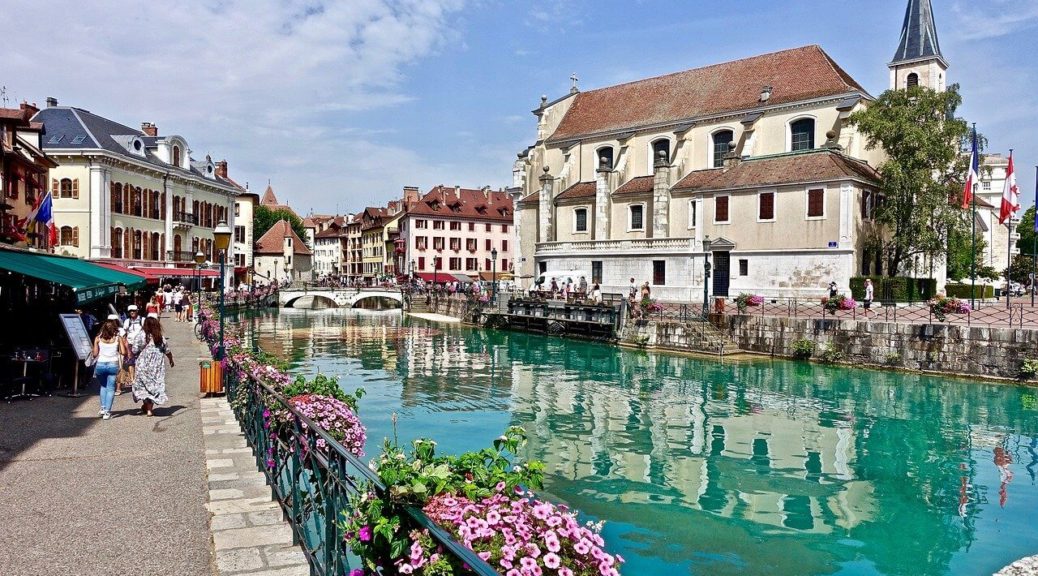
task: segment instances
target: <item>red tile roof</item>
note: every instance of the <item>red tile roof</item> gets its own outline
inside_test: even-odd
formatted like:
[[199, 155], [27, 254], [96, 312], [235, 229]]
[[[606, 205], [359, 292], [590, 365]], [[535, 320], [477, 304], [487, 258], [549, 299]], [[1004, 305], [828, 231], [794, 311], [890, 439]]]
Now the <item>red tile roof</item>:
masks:
[[633, 178], [616, 189], [612, 195], [623, 195], [644, 193], [653, 191], [654, 176], [644, 176]]
[[488, 190], [447, 187], [441, 185], [433, 188], [423, 196], [419, 201], [408, 208], [409, 215], [505, 222], [511, 223], [513, 219], [513, 201], [508, 192]]
[[312, 253], [305, 243], [294, 231], [289, 223], [283, 219], [277, 222], [255, 242], [255, 254], [283, 254], [284, 239], [290, 236], [293, 240], [293, 250], [294, 254], [305, 255], [311, 255]]
[[560, 200], [584, 198], [594, 198], [596, 194], [596, 182], [592, 181], [588, 182], [579, 182], [574, 184], [556, 196], [556, 200]]
[[579, 93], [556, 130], [548, 139], [549, 144], [592, 134], [623, 130], [643, 126], [675, 123], [703, 116], [758, 108], [762, 88], [766, 85], [773, 87], [767, 105], [784, 104], [828, 96], [834, 96], [856, 92], [868, 92], [842, 70], [817, 44], [748, 58]]
[[701, 191], [724, 190], [804, 183], [833, 181], [851, 178], [877, 184], [880, 178], [878, 172], [868, 164], [829, 150], [821, 149], [812, 151], [744, 159], [731, 168], [692, 171], [673, 186], [673, 190], [688, 190]]
[[268, 206], [273, 206], [280, 205], [273, 190], [269, 183], [268, 186], [263, 194], [261, 198], [261, 204]]

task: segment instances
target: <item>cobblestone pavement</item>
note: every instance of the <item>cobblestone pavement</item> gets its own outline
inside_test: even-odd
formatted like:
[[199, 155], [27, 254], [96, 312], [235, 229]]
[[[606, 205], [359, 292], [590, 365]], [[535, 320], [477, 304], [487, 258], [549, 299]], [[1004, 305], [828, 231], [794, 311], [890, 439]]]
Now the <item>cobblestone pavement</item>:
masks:
[[207, 508], [206, 460], [199, 407], [197, 345], [189, 325], [162, 319], [176, 359], [176, 365], [167, 372], [168, 403], [155, 409], [155, 417], [142, 416], [128, 393], [116, 397], [111, 421], [98, 418], [98, 385], [87, 386], [81, 398], [49, 397], [0, 404], [0, 498], [4, 515], [0, 527], [0, 571], [4, 576], [87, 575], [209, 575], [214, 569]]

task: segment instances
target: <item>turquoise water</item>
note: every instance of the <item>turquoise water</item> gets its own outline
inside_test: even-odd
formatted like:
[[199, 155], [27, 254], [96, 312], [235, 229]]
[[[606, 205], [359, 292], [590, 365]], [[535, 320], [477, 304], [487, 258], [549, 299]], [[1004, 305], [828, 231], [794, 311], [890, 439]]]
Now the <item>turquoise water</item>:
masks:
[[532, 436], [527, 455], [547, 462], [546, 494], [580, 510], [590, 519], [605, 520], [608, 546], [628, 559], [625, 574], [909, 575], [990, 574], [1019, 557], [1038, 553], [1038, 389], [769, 360], [724, 362], [617, 349], [606, 345], [506, 332], [490, 332], [402, 319], [398, 313], [284, 310], [258, 320], [261, 347], [289, 357], [296, 369], [339, 376], [344, 389], [366, 388], [360, 414], [369, 430], [368, 457], [376, 453], [383, 438], [392, 435], [391, 414], [397, 414], [400, 441], [422, 436], [435, 437], [441, 450], [455, 452], [485, 447], [509, 425], [523, 425]]

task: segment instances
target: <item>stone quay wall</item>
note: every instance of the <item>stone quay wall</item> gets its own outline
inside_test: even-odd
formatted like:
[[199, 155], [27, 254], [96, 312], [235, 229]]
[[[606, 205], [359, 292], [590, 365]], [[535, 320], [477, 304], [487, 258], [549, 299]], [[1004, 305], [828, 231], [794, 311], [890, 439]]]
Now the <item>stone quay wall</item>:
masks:
[[933, 324], [905, 324], [869, 321], [809, 319], [729, 315], [714, 319], [742, 350], [781, 356], [793, 356], [793, 341], [805, 339], [815, 342], [815, 357], [830, 343], [841, 355], [840, 362], [861, 365], [880, 365], [906, 369], [995, 378], [1017, 378], [1023, 359], [1038, 357], [1038, 330], [970, 327], [961, 325]]

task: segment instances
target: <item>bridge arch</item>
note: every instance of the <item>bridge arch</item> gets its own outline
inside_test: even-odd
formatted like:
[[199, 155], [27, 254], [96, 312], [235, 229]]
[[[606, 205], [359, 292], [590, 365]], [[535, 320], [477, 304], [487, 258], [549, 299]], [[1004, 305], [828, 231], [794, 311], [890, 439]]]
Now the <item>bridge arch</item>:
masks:
[[330, 295], [315, 293], [303, 294], [293, 295], [288, 299], [283, 302], [282, 306], [286, 308], [295, 308], [298, 301], [307, 298], [312, 298], [311, 305], [312, 308], [318, 308], [317, 303], [323, 304], [322, 308], [337, 308], [341, 305]]

